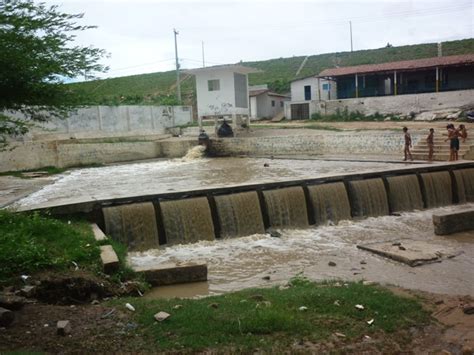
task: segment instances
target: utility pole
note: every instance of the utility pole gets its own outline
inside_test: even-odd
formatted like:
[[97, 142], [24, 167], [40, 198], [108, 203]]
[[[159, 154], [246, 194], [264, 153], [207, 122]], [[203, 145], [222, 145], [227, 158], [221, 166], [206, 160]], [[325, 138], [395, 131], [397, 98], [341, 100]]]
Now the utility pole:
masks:
[[349, 21], [350, 27], [350, 38], [351, 48], [351, 52], [353, 52], [353, 46], [352, 31], [352, 25], [351, 21]]
[[180, 83], [179, 64], [178, 56], [177, 41], [177, 35], [180, 33], [175, 29], [173, 29], [174, 34], [175, 46], [175, 51], [176, 67], [177, 93], [177, 99], [181, 104], [181, 92]]
[[205, 66], [205, 62], [204, 47], [204, 41], [202, 41], [202, 55], [203, 69]]

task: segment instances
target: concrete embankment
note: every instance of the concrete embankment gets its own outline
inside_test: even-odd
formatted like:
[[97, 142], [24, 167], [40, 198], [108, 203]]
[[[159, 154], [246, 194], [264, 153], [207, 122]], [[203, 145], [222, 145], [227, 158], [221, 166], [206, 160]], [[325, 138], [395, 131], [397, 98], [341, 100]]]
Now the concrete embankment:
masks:
[[196, 139], [190, 138], [170, 138], [170, 136], [150, 136], [137, 136], [88, 139], [78, 139], [43, 141], [34, 141], [11, 144], [10, 149], [0, 152], [0, 172], [26, 170], [38, 169], [48, 166], [53, 166], [62, 168], [89, 165], [102, 164], [158, 158], [172, 158], [184, 156], [189, 149], [197, 144]]

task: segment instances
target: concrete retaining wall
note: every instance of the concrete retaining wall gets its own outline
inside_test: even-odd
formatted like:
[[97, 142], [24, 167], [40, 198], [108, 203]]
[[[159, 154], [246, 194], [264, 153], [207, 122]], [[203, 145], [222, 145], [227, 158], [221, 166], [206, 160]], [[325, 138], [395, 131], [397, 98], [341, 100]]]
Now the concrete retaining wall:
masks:
[[[57, 119], [55, 118], [39, 127], [35, 128], [31, 130], [30, 137], [43, 138], [51, 135], [60, 138], [68, 138], [72, 136], [76, 138], [95, 137], [100, 137], [114, 135], [122, 135], [120, 136], [143, 134], [164, 134], [167, 128], [183, 125], [192, 122], [192, 108], [189, 106], [130, 106], [96, 106], [81, 108], [72, 112], [69, 116], [64, 119]], [[21, 115], [15, 115], [14, 116], [21, 117]]]
[[377, 112], [381, 114], [400, 114], [407, 115], [411, 112], [434, 111], [446, 109], [454, 109], [466, 106], [474, 106], [474, 90], [463, 90], [459, 91], [454, 91], [435, 93], [412, 94], [392, 96], [357, 98], [323, 101], [304, 101], [290, 102], [285, 105], [285, 114], [287, 118], [291, 118], [291, 109], [290, 105], [293, 103], [309, 103], [310, 113], [333, 114], [338, 110], [342, 111], [346, 109], [350, 112], [354, 112], [358, 111], [365, 115], [370, 115]]
[[60, 168], [95, 164], [102, 164], [164, 157], [171, 158], [184, 156], [189, 149], [198, 143], [195, 139], [177, 139], [114, 142], [70, 140], [66, 141], [28, 142], [13, 145], [11, 150], [0, 152], [0, 172], [37, 169], [47, 166], [55, 166]]
[[[325, 133], [308, 135], [278, 136], [243, 138], [235, 138], [213, 139], [210, 152], [218, 156], [235, 155], [316, 155], [331, 154], [346, 155], [369, 154], [373, 155], [380, 154], [402, 154], [404, 143], [402, 134], [394, 132], [346, 133], [327, 132]], [[413, 144], [414, 146], [423, 135], [416, 134], [412, 134]]]

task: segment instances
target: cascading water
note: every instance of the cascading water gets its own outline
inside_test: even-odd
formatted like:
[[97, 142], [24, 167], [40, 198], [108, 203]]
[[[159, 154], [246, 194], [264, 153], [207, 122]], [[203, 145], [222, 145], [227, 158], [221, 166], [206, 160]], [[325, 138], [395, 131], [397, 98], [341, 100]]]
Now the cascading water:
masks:
[[349, 193], [352, 209], [352, 214], [354, 217], [358, 217], [381, 216], [389, 214], [388, 204], [386, 191], [383, 182], [381, 178], [374, 178], [376, 179], [371, 179], [355, 181], [349, 181]]
[[269, 218], [270, 226], [273, 227], [303, 227], [308, 226], [308, 223], [306, 203], [304, 192], [302, 187], [291, 187], [274, 190], [263, 191], [265, 203]]
[[264, 233], [264, 226], [257, 192], [253, 191], [220, 196], [216, 196], [215, 199], [217, 210], [218, 218], [221, 230], [221, 237], [234, 237], [245, 236], [255, 234]]
[[394, 212], [418, 210], [423, 209], [423, 201], [418, 179], [416, 175], [405, 175], [403, 176], [399, 176], [387, 177], [387, 180], [389, 188], [389, 201], [391, 209]]
[[155, 211], [153, 204], [150, 202], [131, 204], [103, 208], [103, 212], [106, 229], [106, 233], [116, 240], [128, 246], [130, 250], [137, 250], [141, 251], [155, 248], [159, 245]]
[[215, 240], [214, 228], [210, 209], [208, 201], [206, 197], [198, 197], [180, 200], [170, 201], [165, 201], [160, 203], [163, 225], [166, 235], [167, 245], [192, 243], [201, 240]]
[[309, 186], [308, 187], [310, 197], [313, 207], [315, 221], [317, 225], [326, 224], [330, 221], [336, 223], [341, 220], [346, 220], [351, 218], [351, 212], [350, 205], [346, 189], [343, 182], [338, 182], [336, 183], [331, 183], [319, 185]]
[[454, 175], [456, 180], [459, 200], [460, 203], [470, 202], [474, 202], [474, 169], [462, 169], [454, 171]]
[[441, 171], [443, 172], [423, 173], [422, 172], [421, 176], [424, 186], [426, 207], [431, 208], [448, 205], [452, 203], [453, 199], [452, 194], [452, 187], [450, 174], [446, 171]]
[[186, 154], [183, 158], [180, 159], [183, 161], [191, 161], [203, 158], [205, 154], [206, 148], [204, 145], [198, 145], [194, 147], [189, 149]]

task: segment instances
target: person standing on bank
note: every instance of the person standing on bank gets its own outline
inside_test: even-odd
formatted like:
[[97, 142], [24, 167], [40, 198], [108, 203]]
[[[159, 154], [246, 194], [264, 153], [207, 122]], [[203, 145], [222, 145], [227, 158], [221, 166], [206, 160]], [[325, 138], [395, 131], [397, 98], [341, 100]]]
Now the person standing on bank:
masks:
[[462, 144], [463, 142], [464, 144], [467, 138], [467, 130], [464, 124], [460, 124], [458, 129], [459, 135], [459, 136], [462, 140]]
[[432, 161], [433, 160], [434, 150], [434, 129], [432, 128], [430, 128], [429, 133], [426, 139], [429, 151], [428, 154], [428, 161]]
[[447, 132], [447, 137], [445, 140], [445, 142], [449, 140], [450, 140], [450, 154], [449, 161], [454, 161], [458, 160], [459, 140], [458, 136], [458, 132], [455, 128], [453, 124], [448, 124], [446, 128], [448, 133]]
[[408, 133], [408, 129], [407, 127], [403, 127], [404, 137], [405, 142], [404, 153], [404, 161], [407, 161], [408, 156], [412, 162], [413, 160], [412, 155], [410, 151], [410, 149], [412, 146], [412, 142], [410, 134]]

